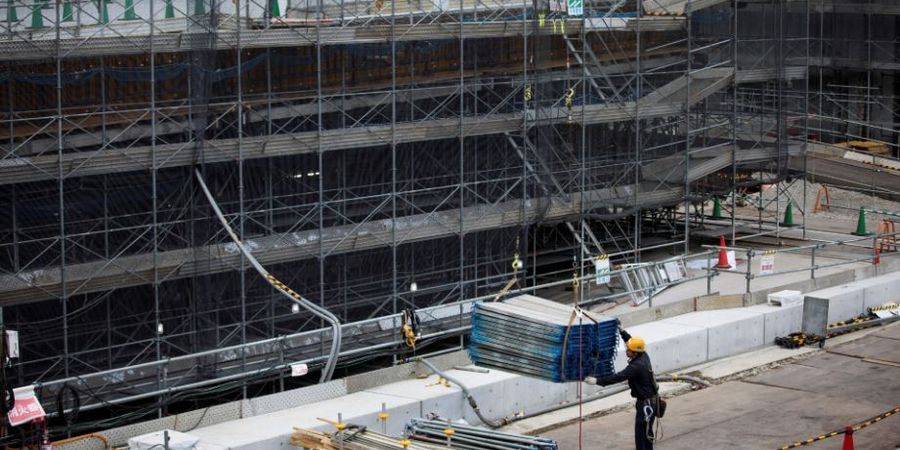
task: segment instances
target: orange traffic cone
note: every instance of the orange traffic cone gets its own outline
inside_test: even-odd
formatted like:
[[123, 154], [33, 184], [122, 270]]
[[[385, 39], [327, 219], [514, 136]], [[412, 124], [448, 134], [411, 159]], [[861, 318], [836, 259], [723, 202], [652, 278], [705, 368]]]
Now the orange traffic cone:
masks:
[[850, 424], [846, 428], [843, 441], [842, 450], [855, 450], [853, 439], [853, 428]]
[[720, 238], [718, 259], [718, 263], [715, 267], [719, 269], [730, 269], [731, 267], [729, 263], [726, 248], [726, 243], [724, 235], [721, 235]]

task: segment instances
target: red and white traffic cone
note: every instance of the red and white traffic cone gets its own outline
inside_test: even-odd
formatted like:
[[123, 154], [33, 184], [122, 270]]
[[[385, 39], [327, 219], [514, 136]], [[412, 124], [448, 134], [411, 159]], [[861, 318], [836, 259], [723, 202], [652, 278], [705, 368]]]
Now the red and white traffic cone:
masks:
[[855, 450], [853, 438], [853, 433], [854, 431], [852, 426], [848, 425], [846, 428], [843, 441], [842, 450]]
[[728, 259], [726, 248], [726, 243], [724, 235], [720, 235], [719, 251], [718, 256], [718, 263], [715, 267], [719, 269], [730, 269], [731, 265], [729, 264]]
[[880, 250], [878, 245], [875, 245], [874, 250], [874, 256], [872, 262], [873, 265], [880, 265]]

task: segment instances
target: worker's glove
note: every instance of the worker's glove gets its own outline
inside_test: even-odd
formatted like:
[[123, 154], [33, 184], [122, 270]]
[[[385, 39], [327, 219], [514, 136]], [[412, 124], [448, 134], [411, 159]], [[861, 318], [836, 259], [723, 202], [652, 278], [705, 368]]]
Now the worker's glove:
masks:
[[595, 385], [597, 384], [597, 380], [596, 378], [591, 376], [587, 376], [584, 380], [584, 383], [591, 385]]

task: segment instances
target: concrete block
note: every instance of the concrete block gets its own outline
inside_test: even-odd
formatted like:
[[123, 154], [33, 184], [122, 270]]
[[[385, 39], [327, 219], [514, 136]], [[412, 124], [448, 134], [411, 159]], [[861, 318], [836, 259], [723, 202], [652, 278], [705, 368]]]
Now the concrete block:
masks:
[[858, 315], [864, 311], [864, 289], [853, 283], [852, 283], [820, 290], [805, 294], [808, 296], [828, 300], [828, 305], [827, 322], [832, 323], [849, 319]]
[[[701, 363], [707, 359], [707, 330], [701, 325], [691, 325], [679, 324], [671, 322], [681, 316], [657, 322], [650, 323], [629, 328], [628, 331], [634, 336], [639, 336], [645, 340], [648, 353], [656, 373], [662, 373]], [[624, 343], [620, 341], [616, 364], [616, 370], [621, 370], [627, 364]]]
[[762, 313], [744, 310], [733, 309], [730, 310], [700, 311], [665, 320], [669, 323], [708, 329], [707, 359], [710, 360], [732, 355], [750, 350], [764, 345], [764, 317]]
[[793, 290], [781, 290], [781, 291], [770, 293], [767, 297], [767, 302], [769, 305], [786, 306], [801, 304], [803, 300], [803, 296], [801, 291]]
[[828, 314], [829, 300], [826, 298], [820, 298], [808, 295], [804, 297], [802, 325], [801, 329], [804, 333], [819, 336], [825, 336], [828, 322], [827, 318]]
[[893, 273], [874, 278], [856, 281], [853, 284], [861, 287], [864, 291], [864, 297], [863, 310], [886, 303], [895, 302], [900, 298], [900, 273]]
[[747, 311], [763, 313], [764, 318], [763, 338], [764, 344], [773, 344], [775, 338], [781, 336], [800, 331], [802, 327], [803, 311], [803, 302], [783, 307], [766, 305], [756, 305], [745, 308]]

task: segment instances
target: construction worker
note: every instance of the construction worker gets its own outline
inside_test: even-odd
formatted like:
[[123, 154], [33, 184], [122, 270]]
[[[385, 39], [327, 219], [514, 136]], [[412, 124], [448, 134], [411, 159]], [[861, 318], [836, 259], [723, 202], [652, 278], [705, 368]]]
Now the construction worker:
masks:
[[641, 338], [632, 336], [622, 328], [619, 333], [626, 344], [627, 367], [621, 371], [612, 375], [598, 378], [586, 377], [584, 381], [589, 384], [595, 384], [603, 386], [627, 381], [631, 391], [631, 396], [636, 399], [635, 442], [636, 450], [652, 450], [654, 438], [653, 426], [659, 404], [658, 390], [649, 356], [645, 353], [645, 341]]

